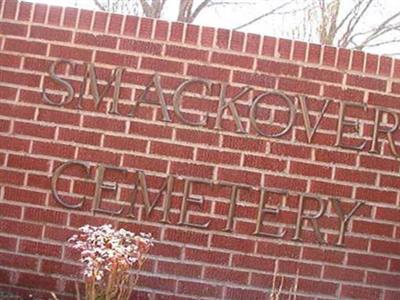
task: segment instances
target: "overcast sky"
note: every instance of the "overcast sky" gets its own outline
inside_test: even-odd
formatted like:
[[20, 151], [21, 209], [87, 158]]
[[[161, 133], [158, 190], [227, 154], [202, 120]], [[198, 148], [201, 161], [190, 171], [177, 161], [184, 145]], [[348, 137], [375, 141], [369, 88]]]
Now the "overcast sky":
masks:
[[[233, 29], [285, 2], [285, 0], [227, 0], [223, 2], [241, 3], [241, 2], [246, 4], [217, 6], [203, 11], [195, 21], [195, 24]], [[311, 34], [305, 35], [301, 27], [304, 22], [304, 12], [287, 13], [290, 11], [297, 10], [310, 2], [312, 0], [292, 0], [290, 5], [282, 9], [280, 14], [273, 16], [269, 16], [251, 25], [240, 29], [243, 31], [257, 33], [257, 34], [299, 39], [302, 40], [316, 42], [316, 36]], [[376, 0], [376, 4], [371, 7], [369, 11], [361, 21], [359, 27], [359, 31], [367, 31], [373, 26], [378, 24], [400, 10], [400, 0]], [[91, 9], [96, 9], [93, 0], [26, 0], [26, 1], [47, 3], [53, 5], [76, 6]], [[400, 42], [366, 49], [366, 51], [379, 54], [389, 54], [400, 53]], [[162, 18], [168, 20], [175, 20], [177, 12], [178, 0], [169, 0], [167, 8]], [[396, 39], [400, 40], [400, 30], [387, 34], [387, 35], [376, 42], [383, 42], [389, 40]], [[351, 6], [355, 0], [342, 0], [343, 14], [347, 11], [346, 5]], [[313, 22], [309, 20], [305, 24], [310, 24]]]

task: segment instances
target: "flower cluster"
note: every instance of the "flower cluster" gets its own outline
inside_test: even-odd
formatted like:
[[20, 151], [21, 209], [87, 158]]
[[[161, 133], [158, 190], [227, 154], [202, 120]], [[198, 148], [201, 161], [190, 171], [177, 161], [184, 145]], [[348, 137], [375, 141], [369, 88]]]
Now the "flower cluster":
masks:
[[81, 260], [85, 265], [84, 275], [86, 279], [90, 279], [99, 282], [103, 281], [108, 274], [115, 272], [127, 272], [137, 264], [139, 267], [143, 264], [150, 249], [153, 245], [153, 241], [151, 235], [141, 233], [137, 235], [124, 229], [114, 230], [111, 225], [103, 225], [98, 227], [86, 225], [80, 228], [80, 233], [70, 238], [69, 241], [75, 249], [81, 250]]

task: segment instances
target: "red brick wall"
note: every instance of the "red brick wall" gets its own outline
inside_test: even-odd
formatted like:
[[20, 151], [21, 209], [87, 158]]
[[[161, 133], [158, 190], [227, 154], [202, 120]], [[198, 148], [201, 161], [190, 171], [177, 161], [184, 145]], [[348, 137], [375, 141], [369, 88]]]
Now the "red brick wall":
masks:
[[[385, 128], [392, 128], [400, 108], [400, 61], [359, 52], [225, 30], [59, 7], [0, 0], [0, 287], [12, 288], [26, 294], [47, 295], [49, 290], [71, 298], [74, 279], [79, 278], [78, 255], [64, 243], [81, 225], [110, 223], [137, 231], [152, 232], [157, 242], [140, 282], [139, 296], [145, 299], [265, 299], [270, 291], [274, 272], [285, 278], [282, 291], [288, 295], [296, 286], [298, 299], [400, 299], [400, 236], [399, 161], [389, 147], [387, 135], [380, 132], [377, 153], [370, 152], [376, 110], [384, 107], [390, 111]], [[249, 112], [253, 98], [266, 91], [281, 91], [296, 105], [295, 124], [284, 136], [270, 138], [258, 135], [249, 120]], [[127, 213], [138, 169], [144, 171], [153, 201], [167, 173], [175, 176], [171, 206], [171, 224], [161, 223], [162, 211], [159, 206], [147, 218], [140, 198], [135, 206], [135, 216], [129, 217]], [[110, 114], [112, 89], [97, 109], [87, 87], [82, 109], [78, 110], [78, 94], [87, 62], [94, 62], [100, 85], [104, 86], [112, 71], [119, 66], [124, 67], [119, 108], [121, 115]], [[60, 59], [70, 59], [77, 67], [64, 76], [75, 87], [75, 97], [68, 105], [56, 106], [43, 102], [42, 89], [59, 101], [66, 89], [50, 80], [48, 72], [51, 63]], [[196, 121], [206, 112], [210, 115], [205, 126], [191, 126], [184, 123], [173, 110], [172, 97], [180, 83], [193, 78], [209, 79], [211, 86], [208, 92], [194, 88], [183, 99], [181, 107], [184, 117]], [[123, 207], [125, 212], [119, 216], [98, 212], [92, 215], [96, 173], [101, 163], [126, 169], [127, 173], [108, 170], [106, 180], [119, 183], [117, 192], [102, 190], [102, 208], [111, 211]], [[242, 96], [236, 105], [245, 133], [236, 133], [236, 125], [229, 110], [224, 114], [221, 131], [214, 128], [222, 81], [228, 83], [227, 98], [233, 97], [248, 85], [253, 89]], [[283, 99], [269, 97], [263, 102], [270, 105], [258, 110], [257, 123], [261, 128], [261, 119], [273, 122], [273, 126], [262, 127], [265, 132], [276, 132], [287, 125], [288, 113]], [[141, 103], [136, 109], [133, 117], [128, 115], [156, 71], [160, 76], [162, 90], [172, 122], [164, 122], [160, 105]], [[213, 185], [194, 183], [192, 194], [205, 197], [203, 205], [189, 204], [188, 223], [199, 224], [210, 221], [209, 228], [203, 229], [178, 223], [185, 178], [209, 180]], [[341, 143], [348, 145], [366, 144], [361, 151], [335, 146], [340, 108], [343, 103], [364, 103], [366, 108], [347, 106], [346, 119], [359, 120], [358, 136], [351, 135], [348, 125]], [[319, 244], [311, 222], [305, 222], [301, 241], [293, 239], [301, 199], [305, 194], [307, 214], [316, 214], [320, 198], [326, 210], [316, 223], [326, 244]], [[57, 202], [51, 192], [51, 178], [55, 170], [67, 160], [77, 160], [89, 164], [90, 170], [86, 179], [84, 169], [74, 166], [62, 175], [57, 186], [58, 193], [69, 203], [83, 203], [82, 208], [68, 209]], [[316, 124], [326, 99], [332, 99], [312, 140], [308, 142], [298, 96], [306, 96], [312, 127]], [[261, 187], [284, 189], [288, 196], [268, 192], [265, 206], [276, 211], [264, 214], [264, 225], [259, 235], [254, 235]], [[346, 216], [359, 200], [363, 203], [348, 222], [343, 246], [337, 246], [340, 219], [331, 199], [337, 197]], [[249, 185], [241, 191], [234, 215], [232, 231], [225, 231], [232, 187], [229, 182]], [[276, 234], [286, 229], [283, 239], [267, 237], [261, 233]], [[399, 140], [399, 130], [395, 129], [393, 140]], [[157, 100], [152, 89], [147, 98]]]

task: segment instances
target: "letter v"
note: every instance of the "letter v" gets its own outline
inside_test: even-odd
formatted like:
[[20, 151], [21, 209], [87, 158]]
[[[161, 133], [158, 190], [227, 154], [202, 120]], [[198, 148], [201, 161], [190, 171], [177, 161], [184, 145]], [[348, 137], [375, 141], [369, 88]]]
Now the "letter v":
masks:
[[314, 127], [311, 127], [311, 124], [309, 112], [306, 102], [306, 97], [304, 96], [299, 96], [297, 97], [299, 100], [303, 117], [304, 121], [304, 125], [307, 137], [308, 143], [311, 143], [314, 135], [329, 105], [332, 101], [333, 100], [327, 100], [329, 99], [324, 100], [324, 105], [322, 109], [322, 110], [318, 116]]

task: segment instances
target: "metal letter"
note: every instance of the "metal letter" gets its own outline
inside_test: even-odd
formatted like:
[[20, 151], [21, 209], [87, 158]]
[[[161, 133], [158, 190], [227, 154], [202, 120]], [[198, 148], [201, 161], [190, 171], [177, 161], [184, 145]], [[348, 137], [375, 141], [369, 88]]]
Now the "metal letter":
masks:
[[84, 200], [85, 202], [85, 197], [77, 204], [69, 204], [58, 194], [57, 189], [57, 184], [59, 177], [63, 174], [64, 170], [71, 166], [75, 165], [84, 169], [87, 177], [89, 176], [89, 173], [90, 169], [89, 165], [83, 162], [75, 161], [67, 161], [59, 166], [55, 171], [52, 177], [51, 182], [51, 188], [52, 194], [55, 200], [63, 206], [67, 208], [74, 209], [76, 209], [82, 207]]
[[333, 206], [340, 220], [340, 224], [339, 235], [337, 243], [334, 245], [339, 246], [344, 246], [344, 241], [345, 233], [347, 226], [348, 223], [350, 219], [360, 207], [360, 206], [364, 204], [363, 202], [359, 201], [356, 202], [356, 203], [347, 216], [344, 214], [343, 210], [340, 206], [340, 200], [335, 198], [334, 198], [332, 199], [331, 200], [332, 206]]
[[208, 113], [207, 113], [197, 122], [191, 121], [186, 119], [182, 114], [180, 107], [182, 99], [182, 95], [184, 91], [187, 86], [193, 84], [198, 83], [202, 84], [206, 86], [207, 92], [210, 92], [211, 88], [211, 82], [201, 79], [194, 79], [186, 81], [179, 86], [175, 93], [173, 97], [173, 102], [174, 110], [177, 116], [183, 123], [188, 124], [194, 126], [202, 126], [206, 125], [208, 117]]
[[223, 183], [223, 185], [227, 185], [232, 186], [231, 194], [230, 199], [230, 203], [229, 210], [227, 218], [227, 223], [225, 228], [224, 231], [229, 232], [231, 232], [233, 228], [237, 201], [239, 201], [240, 191], [245, 189], [249, 189], [250, 187], [246, 185], [237, 185], [239, 184], [232, 185], [227, 183]]
[[57, 83], [61, 85], [65, 88], [67, 92], [67, 96], [63, 98], [60, 102], [55, 102], [51, 100], [47, 94], [46, 89], [43, 84], [42, 95], [42, 99], [43, 97], [44, 101], [51, 105], [57, 106], [61, 106], [69, 103], [73, 100], [74, 94], [75, 93], [73, 88], [71, 84], [67, 81], [59, 77], [56, 73], [56, 69], [59, 64], [65, 64], [69, 65], [71, 69], [75, 69], [75, 65], [72, 61], [66, 60], [58, 60], [53, 62], [50, 66], [49, 70], [50, 78]]
[[336, 141], [335, 146], [336, 146], [347, 149], [356, 150], [362, 150], [365, 146], [367, 142], [367, 141], [364, 140], [361, 144], [357, 146], [343, 145], [342, 142], [343, 134], [343, 130], [345, 126], [351, 126], [356, 129], [354, 130], [359, 130], [359, 125], [358, 121], [356, 122], [348, 120], [346, 120], [346, 110], [347, 106], [359, 107], [363, 109], [363, 110], [367, 110], [367, 107], [363, 104], [359, 103], [355, 103], [345, 102], [344, 101], [340, 103], [340, 108], [338, 120], [337, 125], [337, 130]]
[[[399, 125], [399, 118], [398, 114], [387, 109], [383, 108], [376, 108], [375, 119], [371, 148], [370, 148], [369, 152], [374, 153], [378, 153], [377, 147], [378, 141], [378, 137], [379, 133], [386, 133], [390, 148], [391, 151], [394, 156], [399, 156], [399, 154], [396, 148], [392, 133], [393, 133], [398, 129]], [[395, 123], [392, 128], [384, 128], [380, 127], [381, 116], [381, 112], [389, 114], [393, 116]]]
[[281, 190], [269, 190], [262, 188], [260, 192], [260, 199], [258, 211], [256, 224], [256, 228], [253, 234], [256, 235], [274, 238], [281, 238], [286, 234], [286, 230], [281, 231], [281, 233], [277, 234], [272, 234], [266, 233], [261, 231], [263, 225], [263, 221], [264, 215], [268, 213], [271, 214], [275, 215], [279, 213], [280, 211], [280, 205], [276, 208], [265, 208], [265, 202], [266, 204], [265, 196], [265, 192], [272, 193], [274, 193], [284, 195], [288, 195], [287, 191]]
[[135, 190], [133, 195], [130, 200], [131, 204], [131, 208], [128, 217], [136, 217], [133, 213], [134, 205], [136, 201], [138, 189], [140, 188], [142, 194], [145, 212], [146, 212], [146, 217], [149, 217], [155, 206], [161, 198], [163, 192], [165, 192], [164, 202], [163, 209], [163, 217], [161, 222], [166, 223], [171, 223], [168, 217], [168, 215], [171, 205], [171, 197], [173, 189], [174, 179], [173, 175], [168, 175], [166, 179], [160, 189], [153, 203], [150, 203], [150, 199], [148, 190], [147, 185], [145, 173], [142, 171], [137, 171], [137, 179], [135, 185]]
[[209, 225], [211, 221], [209, 221], [203, 224], [197, 224], [191, 223], [187, 220], [188, 204], [191, 203], [197, 204], [199, 205], [203, 205], [204, 201], [204, 197], [203, 196], [197, 197], [196, 198], [191, 195], [191, 188], [193, 183], [211, 184], [211, 183], [205, 180], [199, 180], [185, 179], [183, 198], [182, 200], [181, 209], [180, 219], [178, 223], [180, 225], [186, 225], [191, 227], [200, 228], [207, 228]]
[[[156, 104], [160, 105], [163, 116], [163, 121], [167, 122], [171, 122], [170, 116], [169, 116], [165, 99], [163, 93], [160, 81], [160, 75], [156, 73], [153, 77], [151, 81], [146, 87], [136, 104], [136, 107], [140, 105], [140, 103], [143, 103]], [[151, 87], [155, 86], [155, 90], [158, 98], [158, 103], [147, 101], [146, 97]], [[129, 115], [129, 116], [133, 116], [134, 109], [134, 107]]]
[[214, 129], [222, 130], [221, 124], [222, 120], [223, 113], [228, 107], [230, 111], [235, 122], [237, 128], [236, 132], [241, 133], [245, 133], [245, 132], [235, 105], [235, 102], [241, 97], [252, 90], [253, 88], [247, 86], [243, 88], [240, 92], [229, 101], [225, 101], [226, 97], [227, 84], [222, 82], [217, 113], [215, 126]]
[[94, 64], [88, 63], [86, 66], [86, 72], [81, 87], [78, 106], [80, 108], [82, 108], [83, 96], [84, 95], [87, 83], [87, 78], [89, 78], [90, 84], [90, 92], [95, 102], [96, 109], [98, 109], [102, 100], [107, 94], [111, 88], [113, 83], [115, 82], [115, 87], [114, 89], [112, 106], [109, 113], [119, 115], [118, 106], [122, 77], [123, 71], [124, 73], [124, 68], [116, 68], [113, 72], [112, 76], [108, 81], [106, 86], [105, 86], [100, 93], [97, 82], [97, 77]]
[[[320, 244], [326, 244], [326, 241], [322, 237], [317, 220], [325, 213], [326, 207], [323, 200], [319, 198], [312, 197], [311, 195], [299, 195], [299, 205], [297, 217], [295, 234], [292, 240], [298, 241], [302, 241], [301, 236], [302, 228], [304, 220], [310, 220], [315, 234], [317, 239]], [[313, 215], [309, 214], [308, 215], [304, 214], [304, 209], [305, 197], [308, 197], [308, 199], [317, 200], [319, 204], [319, 209], [318, 213]]]
[[114, 215], [119, 215], [123, 212], [123, 207], [122, 207], [117, 211], [109, 211], [101, 208], [101, 193], [103, 189], [114, 191], [117, 191], [118, 187], [118, 183], [104, 183], [104, 174], [106, 170], [107, 169], [120, 171], [124, 173], [128, 171], [127, 170], [122, 168], [112, 166], [108, 166], [101, 164], [99, 166], [97, 170], [96, 181], [95, 193], [94, 198], [94, 204], [93, 215], [97, 212], [102, 213]]
[[[260, 95], [254, 99], [254, 101], [251, 106], [250, 113], [250, 122], [253, 127], [256, 131], [258, 133], [263, 136], [268, 137], [272, 137], [274, 138], [279, 137], [285, 134], [290, 130], [294, 123], [296, 114], [296, 110], [294, 105], [293, 103], [288, 96], [282, 93], [278, 92], [267, 92]], [[288, 123], [285, 129], [282, 130], [282, 131], [275, 134], [268, 134], [261, 130], [258, 126], [256, 121], [257, 115], [257, 106], [261, 99], [265, 98], [264, 97], [270, 96], [272, 95], [277, 96], [281, 98], [286, 102], [289, 109], [289, 118]]]
[[314, 135], [329, 105], [332, 101], [333, 100], [325, 100], [324, 105], [321, 112], [316, 120], [315, 125], [312, 129], [311, 124], [309, 112], [306, 102], [306, 97], [304, 96], [300, 96], [298, 97], [303, 117], [305, 130], [307, 137], [308, 142], [311, 143]]

